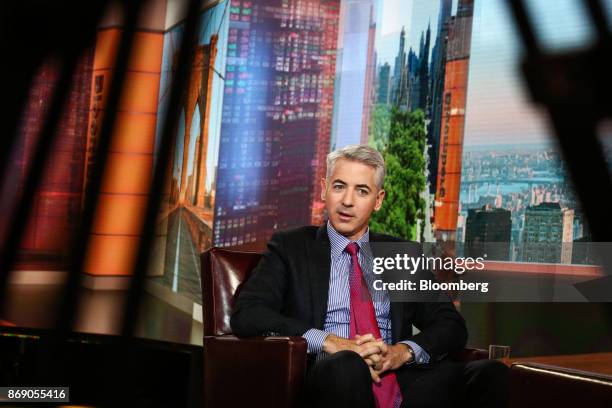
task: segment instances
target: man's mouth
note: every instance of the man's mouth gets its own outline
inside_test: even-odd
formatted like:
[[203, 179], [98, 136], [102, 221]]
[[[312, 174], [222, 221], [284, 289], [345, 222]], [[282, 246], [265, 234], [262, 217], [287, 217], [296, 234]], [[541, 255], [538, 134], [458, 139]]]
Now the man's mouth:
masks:
[[337, 213], [340, 217], [341, 220], [349, 220], [353, 218], [355, 216], [347, 212], [341, 211], [337, 211]]

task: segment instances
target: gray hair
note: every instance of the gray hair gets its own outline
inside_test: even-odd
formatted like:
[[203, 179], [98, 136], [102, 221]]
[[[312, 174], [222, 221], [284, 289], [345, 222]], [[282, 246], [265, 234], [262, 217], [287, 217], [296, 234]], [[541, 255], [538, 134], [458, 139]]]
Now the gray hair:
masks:
[[333, 171], [336, 161], [340, 159], [344, 159], [359, 162], [374, 168], [376, 172], [376, 184], [379, 189], [382, 189], [386, 172], [384, 160], [380, 152], [374, 148], [367, 145], [349, 145], [339, 149], [338, 149], [328, 154], [327, 159], [327, 167], [326, 178], [328, 181]]

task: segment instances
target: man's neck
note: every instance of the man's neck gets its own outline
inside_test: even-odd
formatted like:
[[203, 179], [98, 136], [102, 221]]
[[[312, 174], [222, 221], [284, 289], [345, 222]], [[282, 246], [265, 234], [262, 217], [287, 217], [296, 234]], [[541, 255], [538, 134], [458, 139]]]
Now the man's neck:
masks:
[[363, 230], [357, 233], [353, 234], [349, 236], [342, 233], [337, 230], [333, 225], [329, 219], [327, 222], [329, 228], [331, 228], [336, 234], [340, 235], [353, 242], [361, 240], [369, 231], [369, 226], [368, 226]]

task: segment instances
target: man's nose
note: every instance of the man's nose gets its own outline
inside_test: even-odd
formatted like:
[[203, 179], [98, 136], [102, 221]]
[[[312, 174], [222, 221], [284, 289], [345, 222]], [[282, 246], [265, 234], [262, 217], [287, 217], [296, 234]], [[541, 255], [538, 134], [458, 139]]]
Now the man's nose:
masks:
[[349, 189], [347, 188], [342, 198], [342, 204], [346, 207], [351, 207], [353, 204], [353, 195], [351, 189]]

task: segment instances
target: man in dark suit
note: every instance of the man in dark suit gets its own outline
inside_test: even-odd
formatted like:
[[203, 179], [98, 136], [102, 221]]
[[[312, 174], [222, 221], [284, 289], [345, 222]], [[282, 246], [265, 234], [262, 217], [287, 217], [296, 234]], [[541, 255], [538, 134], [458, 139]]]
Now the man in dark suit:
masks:
[[[310, 405], [330, 407], [429, 407], [464, 406], [501, 407], [507, 405], [507, 369], [503, 364], [489, 360], [465, 364], [453, 361], [447, 355], [463, 348], [466, 344], [467, 332], [464, 320], [451, 302], [391, 302], [384, 291], [373, 292], [371, 270], [365, 267], [368, 242], [397, 242], [402, 240], [369, 231], [368, 224], [371, 214], [381, 208], [385, 195], [383, 184], [385, 173], [384, 162], [379, 152], [367, 146], [358, 145], [346, 147], [328, 154], [326, 178], [322, 180], [322, 194], [329, 220], [321, 227], [305, 227], [275, 233], [270, 240], [261, 261], [239, 293], [231, 320], [232, 329], [237, 336], [274, 335], [303, 336], [308, 343], [309, 363], [307, 378], [307, 397]], [[413, 325], [420, 331], [413, 335]]]

